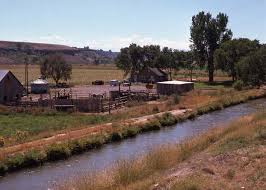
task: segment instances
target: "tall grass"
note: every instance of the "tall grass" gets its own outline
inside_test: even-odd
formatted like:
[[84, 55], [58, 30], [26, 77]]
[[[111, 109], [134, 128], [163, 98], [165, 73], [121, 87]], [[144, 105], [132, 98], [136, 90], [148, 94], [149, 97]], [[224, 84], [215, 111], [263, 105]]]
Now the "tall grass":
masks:
[[[77, 190], [90, 189], [98, 190], [107, 189], [115, 190], [116, 189], [147, 189], [147, 184], [150, 184], [153, 178], [160, 179], [161, 173], [172, 167], [198, 153], [209, 148], [211, 150], [221, 146], [225, 146], [225, 144], [236, 144], [238, 149], [239, 148], [237, 140], [240, 136], [250, 143], [257, 144], [261, 144], [266, 138], [258, 140], [255, 134], [261, 129], [261, 125], [266, 130], [266, 112], [265, 112], [254, 115], [252, 119], [248, 118], [244, 118], [224, 128], [217, 128], [209, 131], [197, 137], [187, 140], [180, 144], [164, 146], [151, 151], [141, 158], [134, 160], [123, 160], [118, 162], [110, 169], [101, 173], [86, 175], [77, 178], [71, 182], [58, 187], [59, 190], [68, 190], [73, 189]], [[193, 177], [191, 178], [182, 180], [172, 186], [171, 189], [175, 190], [183, 189], [187, 190], [202, 189], [201, 179]], [[226, 147], [227, 151], [232, 151], [233, 149]], [[230, 171], [230, 178], [234, 175]], [[244, 147], [249, 145], [244, 143]]]

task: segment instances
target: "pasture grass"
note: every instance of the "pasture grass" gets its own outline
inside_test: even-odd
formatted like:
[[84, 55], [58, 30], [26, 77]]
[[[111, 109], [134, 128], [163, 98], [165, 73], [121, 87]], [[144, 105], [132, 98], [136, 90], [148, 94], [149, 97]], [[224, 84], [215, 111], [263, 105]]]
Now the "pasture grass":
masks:
[[[99, 80], [108, 81], [114, 79], [121, 80], [125, 77], [123, 71], [117, 69], [115, 65], [98, 65], [100, 66], [92, 65], [80, 65], [76, 64], [78, 65], [73, 65], [72, 74], [71, 78], [69, 82], [72, 85], [83, 85], [90, 84], [93, 82], [91, 81]], [[24, 65], [0, 65], [0, 69], [8, 70], [12, 71], [15, 76], [22, 82], [20, 83], [24, 83], [25, 79], [25, 69]], [[40, 69], [39, 65], [29, 65], [29, 81], [31, 81], [36, 80], [39, 76], [40, 78]], [[50, 80], [48, 81], [54, 83], [54, 81]]]

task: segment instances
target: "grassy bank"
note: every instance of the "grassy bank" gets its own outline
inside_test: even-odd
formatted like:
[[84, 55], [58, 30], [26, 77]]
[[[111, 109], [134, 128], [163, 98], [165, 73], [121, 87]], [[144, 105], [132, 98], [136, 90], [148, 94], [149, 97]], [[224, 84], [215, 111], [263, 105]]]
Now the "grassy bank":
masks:
[[156, 117], [145, 124], [138, 126], [119, 125], [119, 123], [108, 130], [102, 131], [96, 135], [89, 135], [81, 139], [75, 140], [69, 140], [50, 145], [46, 147], [42, 147], [42, 150], [34, 150], [26, 151], [23, 153], [18, 153], [14, 155], [2, 155], [0, 166], [0, 172], [3, 176], [6, 172], [18, 170], [22, 168], [35, 166], [42, 165], [44, 162], [65, 159], [72, 155], [77, 154], [93, 149], [98, 148], [107, 143], [118, 141], [127, 138], [133, 137], [140, 133], [153, 130], [159, 130], [163, 127], [170, 126], [178, 122], [183, 121], [187, 119], [192, 119], [197, 116], [206, 113], [213, 111], [222, 109], [229, 106], [245, 102], [249, 100], [258, 98], [265, 97], [265, 94], [252, 94], [239, 94], [239, 96], [227, 96], [221, 97], [215, 101], [211, 102], [207, 105], [196, 107], [193, 111], [177, 117], [167, 113], [160, 117]]
[[60, 113], [50, 110], [35, 109], [17, 110], [19, 108], [10, 108], [0, 107], [0, 138], [3, 138], [5, 142], [5, 146], [10, 146], [48, 137], [61, 133], [66, 133], [70, 131], [84, 128], [88, 128], [95, 125], [111, 122], [118, 122], [132, 118], [140, 117], [146, 115], [150, 115], [162, 112], [180, 109], [181, 108], [191, 109], [199, 113], [209, 109], [216, 109], [228, 106], [234, 104], [243, 102], [253, 97], [255, 98], [264, 96], [265, 91], [257, 89], [252, 89], [239, 92], [231, 89], [218, 89], [211, 90], [196, 90], [187, 94], [180, 96], [166, 97], [162, 97], [159, 101], [147, 103], [139, 103], [137, 102], [132, 106], [127, 107], [121, 110], [116, 111], [110, 115], [103, 115], [99, 114], [91, 115], [86, 115], [79, 113]]
[[[184, 142], [180, 144], [162, 147], [153, 150], [146, 155], [136, 160], [123, 160], [119, 162], [112, 168], [107, 171], [78, 177], [73, 181], [58, 187], [58, 189], [63, 190], [73, 189], [80, 190], [84, 189], [103, 190], [103, 189], [116, 190], [124, 189], [131, 190], [151, 189], [188, 190], [214, 189], [244, 189], [264, 189], [265, 185], [264, 181], [266, 176], [265, 163], [266, 117], [266, 112], [261, 112], [252, 116], [246, 117], [232, 123], [226, 127], [213, 129], [199, 136]], [[225, 160], [229, 157], [231, 157], [230, 162]], [[215, 162], [218, 167], [212, 167]], [[246, 161], [240, 162], [241, 158]], [[221, 161], [223, 161], [223, 165], [221, 167]]]

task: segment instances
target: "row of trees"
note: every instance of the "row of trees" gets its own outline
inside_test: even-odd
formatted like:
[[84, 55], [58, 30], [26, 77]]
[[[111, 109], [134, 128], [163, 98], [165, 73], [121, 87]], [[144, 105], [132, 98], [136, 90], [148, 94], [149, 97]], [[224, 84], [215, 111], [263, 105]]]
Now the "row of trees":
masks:
[[172, 74], [173, 70], [177, 70], [182, 67], [190, 70], [191, 76], [192, 79], [192, 72], [195, 67], [206, 68], [208, 72], [209, 82], [213, 82], [215, 69], [220, 69], [226, 72], [231, 76], [233, 81], [237, 80], [241, 80], [246, 84], [259, 85], [265, 81], [265, 62], [265, 45], [261, 45], [258, 40], [251, 40], [243, 38], [237, 39], [232, 39], [233, 34], [231, 30], [227, 27], [228, 23], [228, 17], [226, 14], [220, 13], [214, 18], [210, 13], [200, 12], [200, 13], [192, 17], [192, 24], [190, 30], [191, 36], [190, 40], [191, 42], [190, 51], [180, 51], [165, 47], [161, 49], [159, 45], [151, 45], [141, 47], [135, 44], [132, 44], [128, 47], [122, 49], [116, 60], [117, 67], [125, 71], [125, 74], [134, 74], [148, 67], [156, 67], [168, 71], [170, 79], [172, 80]]
[[176, 50], [170, 49], [172, 48], [165, 47], [161, 49], [159, 45], [147, 45], [142, 47], [132, 43], [129, 47], [122, 48], [120, 53], [116, 59], [116, 63], [117, 67], [124, 71], [125, 75], [137, 73], [144, 69], [148, 67], [154, 67], [162, 69], [168, 72], [170, 78], [172, 81], [172, 76], [173, 70], [177, 70], [183, 66], [187, 59], [189, 52]]

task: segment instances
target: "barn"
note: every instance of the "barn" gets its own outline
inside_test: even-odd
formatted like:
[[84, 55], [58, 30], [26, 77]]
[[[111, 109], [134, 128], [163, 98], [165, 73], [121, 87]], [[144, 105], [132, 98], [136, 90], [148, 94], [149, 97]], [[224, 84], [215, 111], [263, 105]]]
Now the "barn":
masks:
[[39, 79], [36, 80], [31, 82], [31, 93], [38, 94], [47, 93], [49, 88], [49, 84], [47, 80], [39, 78]]
[[193, 82], [177, 81], [164, 81], [162, 82], [158, 82], [157, 85], [157, 93], [161, 95], [181, 94], [182, 93], [190, 91], [194, 89], [194, 84]]
[[167, 81], [168, 80], [168, 76], [165, 72], [158, 68], [146, 67], [148, 68], [146, 68], [138, 73], [134, 74], [133, 73], [130, 77], [130, 81], [135, 82], [150, 83], [154, 83], [163, 81]]
[[0, 103], [5, 103], [7, 102], [19, 100], [22, 96], [24, 91], [24, 87], [23, 86], [18, 79], [14, 76], [12, 72], [7, 70], [0, 70]]

